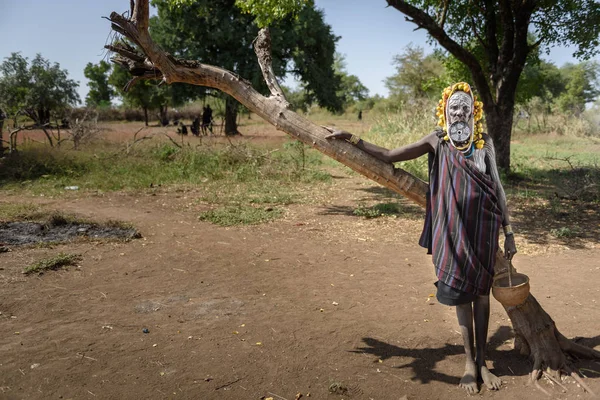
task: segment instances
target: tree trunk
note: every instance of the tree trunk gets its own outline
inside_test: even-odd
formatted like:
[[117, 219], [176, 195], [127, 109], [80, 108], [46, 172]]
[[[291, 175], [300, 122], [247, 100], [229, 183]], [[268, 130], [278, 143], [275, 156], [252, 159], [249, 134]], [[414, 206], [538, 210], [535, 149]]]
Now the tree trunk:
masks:
[[[229, 71], [194, 61], [176, 59], [168, 55], [153, 42], [148, 32], [149, 5], [147, 0], [139, 0], [135, 3], [129, 20], [114, 11], [110, 17], [113, 29], [122, 34], [138, 45], [145, 54], [132, 56], [132, 49], [120, 44], [106, 46], [110, 50], [120, 54], [112, 60], [127, 67], [136, 75], [135, 80], [145, 77], [162, 78], [166, 83], [181, 82], [218, 89], [230, 95], [259, 116], [272, 124], [278, 129], [326, 154], [361, 174], [424, 206], [427, 184], [404, 171], [387, 164], [343, 141], [324, 139], [329, 132], [289, 110], [289, 106], [276, 82], [272, 73], [269, 50], [261, 53], [260, 49], [270, 49], [270, 38], [260, 34], [255, 43], [260, 65], [271, 92], [271, 97], [262, 96], [246, 81]], [[563, 351], [600, 359], [600, 352], [577, 345], [563, 337], [555, 327], [553, 322], [530, 294], [524, 304], [506, 309], [511, 317], [519, 321], [513, 325], [520, 343], [525, 343], [536, 363], [553, 367], [557, 366], [556, 359], [564, 359]], [[510, 129], [512, 122], [512, 115], [494, 114], [491, 119]], [[509, 137], [500, 133], [495, 133], [504, 151], [509, 151]], [[507, 268], [507, 262], [500, 255], [496, 267], [497, 271]], [[538, 378], [538, 370], [534, 369], [533, 377]], [[543, 349], [534, 354], [530, 352], [534, 349]], [[542, 331], [538, 327], [553, 327]], [[505, 121], [500, 121], [499, 117], [506, 117]], [[549, 347], [544, 343], [553, 343]]]
[[42, 129], [46, 137], [47, 138], [50, 145], [50, 147], [54, 147], [54, 143], [51, 135], [49, 131], [48, 130], [49, 128], [45, 126], [42, 126]]
[[2, 111], [0, 109], [0, 157], [4, 156], [5, 148], [4, 146], [3, 135], [4, 119], [2, 115]]
[[148, 120], [148, 109], [147, 107], [143, 107], [144, 116], [145, 126], [147, 127], [149, 125]]
[[168, 110], [168, 106], [166, 105], [161, 105], [159, 108], [159, 112], [160, 124], [163, 126], [167, 126], [169, 123], [167, 112]]
[[486, 123], [489, 134], [493, 140], [496, 153], [496, 161], [498, 166], [501, 170], [508, 171], [510, 170], [510, 143], [512, 131], [513, 115], [514, 107], [499, 105], [486, 107]]
[[238, 106], [238, 102], [230, 96], [226, 96], [225, 107], [225, 134], [229, 136], [235, 135], [239, 134], [237, 122]]

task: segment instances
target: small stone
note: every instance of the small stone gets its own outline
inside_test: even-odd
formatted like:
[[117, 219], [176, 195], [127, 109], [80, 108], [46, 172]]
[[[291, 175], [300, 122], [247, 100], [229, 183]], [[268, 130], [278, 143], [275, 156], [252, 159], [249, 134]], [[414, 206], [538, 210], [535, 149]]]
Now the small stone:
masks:
[[143, 328], [142, 332], [146, 334], [148, 334], [150, 332], [148, 328]]

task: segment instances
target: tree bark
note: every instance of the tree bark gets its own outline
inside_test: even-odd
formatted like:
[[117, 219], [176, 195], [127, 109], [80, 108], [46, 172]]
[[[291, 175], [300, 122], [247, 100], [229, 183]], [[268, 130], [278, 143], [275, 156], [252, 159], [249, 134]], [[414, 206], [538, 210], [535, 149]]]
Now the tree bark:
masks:
[[144, 116], [145, 126], [147, 127], [149, 125], [148, 118], [148, 109], [147, 107], [143, 107]]
[[509, 171], [510, 161], [510, 143], [514, 113], [513, 115], [514, 106], [494, 105], [496, 106], [489, 107], [489, 112], [486, 112], [486, 120], [488, 131], [493, 140], [496, 153], [496, 159], [499, 168], [505, 171]]
[[161, 126], [167, 126], [169, 123], [167, 112], [168, 110], [168, 106], [166, 105], [163, 105], [159, 106], [159, 117]]
[[[162, 51], [151, 39], [147, 30], [148, 10], [148, 0], [137, 0], [130, 21], [114, 11], [111, 15], [112, 28], [138, 45], [146, 55], [132, 53], [132, 49], [119, 45], [106, 47], [119, 55], [112, 60], [127, 67], [137, 78], [162, 79], [167, 83], [182, 82], [218, 89], [230, 95], [250, 110], [279, 129], [335, 159], [359, 173], [408, 198], [424, 207], [428, 185], [405, 171], [394, 167], [379, 160], [343, 141], [329, 141], [324, 138], [329, 132], [289, 110], [287, 102], [275, 88], [271, 88], [272, 95], [268, 98], [260, 94], [246, 81], [226, 70], [194, 61], [176, 59]], [[539, 378], [538, 366], [545, 365], [553, 369], [564, 368], [564, 352], [600, 359], [600, 352], [580, 346], [568, 340], [558, 332], [553, 321], [530, 293], [524, 304], [506, 309], [514, 323], [514, 328], [521, 352], [532, 356], [534, 360], [533, 378]], [[499, 254], [495, 271], [505, 271], [510, 267], [505, 259]], [[268, 60], [259, 58], [264, 75], [270, 74]], [[512, 126], [512, 115], [501, 114], [496, 117], [507, 117], [506, 127]], [[267, 83], [274, 77], [266, 76]], [[506, 142], [499, 141], [501, 146], [506, 146]]]
[[238, 130], [237, 118], [238, 112], [238, 103], [230, 96], [226, 96], [225, 107], [225, 134], [229, 136], [241, 134]]

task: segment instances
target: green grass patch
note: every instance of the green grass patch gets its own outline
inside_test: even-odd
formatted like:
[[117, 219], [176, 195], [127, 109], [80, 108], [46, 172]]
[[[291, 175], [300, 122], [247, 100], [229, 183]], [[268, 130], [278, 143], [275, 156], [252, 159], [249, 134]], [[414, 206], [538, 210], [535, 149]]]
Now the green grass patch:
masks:
[[82, 259], [81, 255], [76, 254], [62, 253], [62, 252], [55, 256], [41, 260], [36, 263], [32, 264], [28, 266], [24, 269], [23, 273], [27, 275], [35, 273], [42, 273], [49, 270], [57, 270], [64, 267], [69, 266], [76, 265], [78, 261]]
[[216, 147], [203, 146], [178, 148], [171, 144], [155, 142], [139, 146], [127, 155], [117, 144], [108, 144], [80, 151], [47, 148], [34, 144], [22, 148], [20, 152], [0, 160], [0, 186], [7, 190], [37, 194], [60, 195], [75, 193], [64, 189], [69, 186], [78, 186], [80, 191], [135, 191], [157, 186], [180, 185], [202, 186], [208, 183], [218, 182], [222, 187], [243, 184], [259, 186], [276, 185], [290, 186], [329, 181], [329, 174], [320, 170], [321, 158], [316, 151], [296, 145], [292, 145], [273, 151], [241, 144]]
[[40, 206], [29, 203], [0, 202], [0, 222], [21, 221], [32, 221], [41, 218], [48, 213], [43, 212]]
[[200, 214], [199, 219], [203, 221], [207, 221], [221, 226], [250, 225], [264, 223], [278, 218], [283, 214], [281, 210], [269, 207], [262, 208], [244, 205], [237, 206], [227, 206], [204, 212]]
[[559, 228], [551, 229], [550, 232], [551, 235], [557, 238], [572, 238], [578, 236], [578, 234], [577, 230], [572, 229], [568, 227], [561, 227]]
[[381, 203], [368, 207], [360, 205], [353, 211], [353, 215], [368, 218], [375, 218], [384, 216], [399, 215], [401, 211], [399, 205], [396, 203]]
[[[418, 113], [405, 111], [400, 113], [386, 114], [382, 114], [375, 117], [371, 130], [363, 136], [365, 140], [388, 149], [392, 149], [416, 142], [433, 131], [436, 123], [432, 113], [426, 108], [420, 108]], [[428, 158], [424, 156], [416, 159], [399, 163], [397, 165], [408, 172], [424, 180], [428, 180]]]

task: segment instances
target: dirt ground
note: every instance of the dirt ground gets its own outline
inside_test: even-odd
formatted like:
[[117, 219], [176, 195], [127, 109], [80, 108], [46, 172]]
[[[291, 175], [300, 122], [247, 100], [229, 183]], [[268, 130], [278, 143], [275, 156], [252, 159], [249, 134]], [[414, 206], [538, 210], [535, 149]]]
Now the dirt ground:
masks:
[[[166, 190], [135, 194], [109, 193], [98, 195], [82, 193], [59, 199], [1, 196], [4, 202], [32, 202], [97, 221], [118, 220], [133, 224], [144, 237], [127, 242], [85, 241], [45, 247], [12, 247], [10, 252], [0, 254], [0, 399], [288, 399], [303, 398], [329, 399], [461, 399], [467, 396], [457, 386], [464, 368], [464, 354], [453, 308], [438, 304], [433, 296], [435, 278], [430, 258], [417, 244], [422, 222], [421, 212], [407, 207], [407, 218], [364, 219], [351, 214], [359, 201], [384, 201], [388, 193], [362, 177], [339, 173], [320, 205], [287, 205], [285, 217], [270, 224], [225, 228], [198, 221], [198, 213], [207, 207], [195, 200], [202, 196], [202, 187], [180, 192]], [[574, 248], [545, 244], [515, 257], [515, 268], [531, 277], [532, 292], [566, 337], [582, 337], [579, 343], [600, 347], [600, 286], [600, 248], [594, 245]], [[531, 364], [512, 350], [512, 328], [504, 309], [492, 299], [489, 364], [505, 383], [498, 393], [482, 389], [479, 397], [506, 399], [542, 399], [549, 398], [527, 381]], [[80, 266], [36, 276], [23, 276], [23, 266], [62, 251], [82, 254]], [[542, 379], [541, 386], [557, 399], [593, 398], [569, 379], [563, 383], [567, 391]], [[600, 394], [600, 363], [577, 361], [589, 387]], [[518, 219], [515, 224], [517, 246], [520, 239]]]

